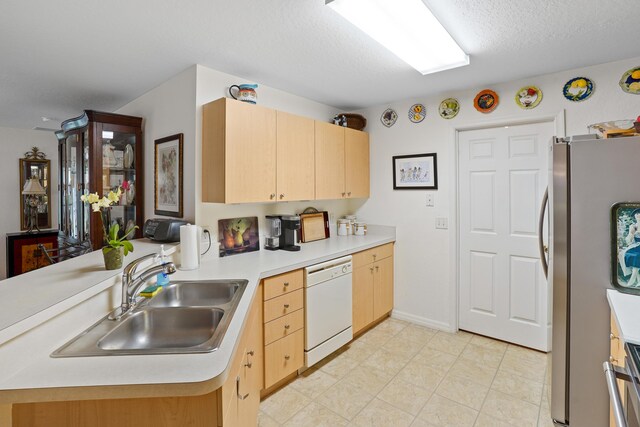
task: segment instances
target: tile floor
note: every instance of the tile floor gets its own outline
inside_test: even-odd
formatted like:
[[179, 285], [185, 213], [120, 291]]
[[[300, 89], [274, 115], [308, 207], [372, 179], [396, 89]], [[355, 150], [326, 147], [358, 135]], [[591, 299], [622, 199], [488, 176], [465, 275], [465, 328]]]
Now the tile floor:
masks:
[[465, 332], [449, 334], [394, 319], [387, 319], [342, 350], [329, 357], [262, 402], [260, 407], [259, 427], [302, 426], [322, 427], [352, 426], [507, 427], [552, 427], [546, 395], [548, 391], [547, 356], [542, 353]]

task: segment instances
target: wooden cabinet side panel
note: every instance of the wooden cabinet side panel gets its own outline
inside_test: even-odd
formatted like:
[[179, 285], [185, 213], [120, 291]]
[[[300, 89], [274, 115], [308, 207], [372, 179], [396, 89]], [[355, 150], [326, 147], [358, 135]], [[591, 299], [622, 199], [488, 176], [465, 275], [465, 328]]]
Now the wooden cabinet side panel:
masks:
[[353, 269], [352, 284], [352, 323], [353, 333], [355, 334], [364, 328], [374, 320], [374, 306], [373, 284], [374, 276], [373, 265], [368, 266], [364, 266]]
[[313, 200], [315, 196], [315, 162], [314, 158], [315, 142], [315, 129], [314, 120], [307, 118], [277, 111], [277, 197], [277, 201]]
[[345, 189], [345, 172], [344, 138], [345, 132], [344, 128], [333, 124], [316, 121], [315, 124], [315, 199], [340, 199], [344, 197]]
[[370, 195], [370, 167], [369, 136], [367, 133], [347, 128], [345, 131], [345, 189], [347, 193], [347, 197], [354, 198], [368, 198]]
[[227, 100], [226, 110], [225, 178], [225, 198], [227, 203], [242, 203], [275, 201], [276, 185], [276, 111], [271, 109], [238, 101]]
[[120, 399], [15, 404], [13, 404], [13, 427], [108, 427], [117, 426], [121, 427], [158, 426], [179, 427], [187, 425], [197, 427], [209, 427], [217, 424], [217, 391], [201, 396], [162, 398]]
[[226, 99], [219, 99], [203, 106], [202, 138], [202, 198], [203, 202], [212, 202], [223, 203], [225, 200], [225, 123]]
[[388, 257], [374, 263], [374, 319], [378, 319], [388, 313], [393, 309], [393, 286], [394, 282], [393, 261], [393, 257]]

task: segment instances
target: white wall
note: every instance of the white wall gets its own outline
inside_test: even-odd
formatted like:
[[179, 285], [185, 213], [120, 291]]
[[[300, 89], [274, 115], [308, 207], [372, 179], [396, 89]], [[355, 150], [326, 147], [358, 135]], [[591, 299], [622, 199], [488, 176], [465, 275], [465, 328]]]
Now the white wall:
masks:
[[184, 133], [183, 174], [183, 193], [184, 219], [191, 221], [195, 220], [195, 203], [196, 196], [194, 167], [197, 141], [195, 134], [195, 122], [196, 66], [194, 65], [116, 111], [115, 113], [143, 117], [144, 165], [144, 215], [146, 219], [160, 216], [154, 214], [154, 141], [164, 137], [180, 133]]
[[[51, 225], [55, 230], [58, 226], [58, 200], [57, 196], [58, 180], [58, 142], [53, 132], [48, 132], [0, 127], [0, 146], [2, 146], [2, 156], [0, 156], [0, 168], [3, 172], [3, 178], [0, 182], [0, 193], [4, 197], [0, 207], [0, 235], [4, 236], [8, 233], [20, 232], [20, 193], [24, 183], [19, 181], [19, 159], [24, 158], [24, 154], [29, 151], [35, 146], [46, 155], [51, 162]], [[0, 279], [6, 278], [6, 239], [0, 246]]]
[[[353, 201], [340, 201], [342, 200], [274, 203], [225, 205], [216, 203], [201, 203], [201, 187], [202, 165], [198, 160], [195, 165], [196, 171], [196, 199], [197, 207], [196, 222], [201, 225], [210, 227], [213, 237], [217, 235], [218, 219], [248, 216], [258, 216], [260, 230], [264, 230], [265, 225], [264, 216], [269, 214], [300, 213], [307, 207], [311, 206], [334, 213], [336, 218], [351, 212], [355, 206]], [[333, 107], [319, 103], [275, 89], [260, 84], [257, 90], [259, 104], [264, 106], [323, 121], [329, 121], [339, 110]], [[196, 139], [201, 142], [202, 128], [202, 105], [222, 97], [229, 96], [228, 91], [229, 86], [234, 84], [251, 83], [241, 78], [220, 72], [198, 65], [197, 69], [196, 122]], [[200, 159], [201, 150], [199, 149], [195, 158]]]
[[[361, 112], [367, 118], [371, 141], [371, 198], [361, 203], [356, 214], [370, 223], [397, 225], [395, 313], [430, 326], [451, 330], [456, 324], [455, 278], [452, 273], [456, 268], [456, 259], [451, 255], [450, 240], [453, 230], [435, 230], [435, 217], [449, 217], [450, 226], [456, 219], [451, 217], [453, 172], [455, 164], [455, 128], [504, 120], [513, 122], [544, 116], [554, 116], [565, 111], [567, 135], [587, 133], [587, 124], [610, 120], [636, 118], [640, 113], [640, 96], [623, 93], [617, 83], [627, 69], [640, 65], [640, 57], [627, 60], [498, 84], [491, 87], [500, 97], [500, 105], [488, 116], [473, 109], [473, 100], [480, 87], [474, 90], [446, 93], [425, 99], [409, 99], [366, 109]], [[438, 174], [439, 188], [435, 193], [435, 207], [426, 207], [426, 191], [394, 191], [392, 182], [392, 155], [436, 152], [438, 156]], [[595, 81], [595, 92], [587, 101], [576, 103], [564, 99], [562, 89], [565, 82], [576, 76], [585, 76]], [[522, 110], [514, 103], [515, 92], [524, 85], [535, 85], [543, 91], [543, 101], [533, 110]], [[461, 103], [461, 111], [453, 120], [445, 120], [438, 116], [437, 107], [442, 99], [455, 96]], [[410, 106], [418, 102], [427, 105], [427, 117], [422, 123], [412, 124], [406, 114]], [[379, 117], [387, 107], [395, 108], [399, 116], [397, 123], [391, 128], [385, 128], [380, 122]]]

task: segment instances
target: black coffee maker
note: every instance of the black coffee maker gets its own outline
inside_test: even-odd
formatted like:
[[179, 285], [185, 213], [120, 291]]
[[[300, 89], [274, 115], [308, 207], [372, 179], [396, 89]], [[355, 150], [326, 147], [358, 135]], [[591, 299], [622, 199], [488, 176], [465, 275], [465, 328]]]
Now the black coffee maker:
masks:
[[281, 227], [282, 235], [280, 239], [280, 249], [291, 251], [299, 251], [301, 246], [297, 245], [298, 239], [298, 234], [300, 227], [300, 216], [296, 215], [284, 215], [280, 217], [281, 221]]

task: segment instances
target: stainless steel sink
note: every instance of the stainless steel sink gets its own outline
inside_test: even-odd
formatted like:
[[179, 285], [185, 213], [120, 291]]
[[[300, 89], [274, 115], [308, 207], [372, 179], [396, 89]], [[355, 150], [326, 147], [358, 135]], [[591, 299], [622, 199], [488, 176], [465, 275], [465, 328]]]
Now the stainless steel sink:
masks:
[[145, 308], [129, 316], [118, 326], [98, 341], [97, 346], [104, 350], [132, 350], [161, 349], [177, 349], [201, 346], [212, 338], [224, 314], [224, 310], [213, 308]]
[[52, 353], [50, 357], [111, 356], [117, 355], [160, 354], [181, 354], [210, 352], [217, 349], [227, 329], [248, 282], [244, 280], [217, 280], [213, 281], [178, 281], [169, 285], [161, 292], [149, 300], [141, 300], [131, 312], [116, 320], [105, 317]]
[[163, 290], [149, 301], [147, 305], [155, 307], [198, 307], [217, 306], [229, 303], [232, 299], [240, 287], [240, 282], [226, 281], [217, 280], [219, 281], [177, 281], [165, 286]]

